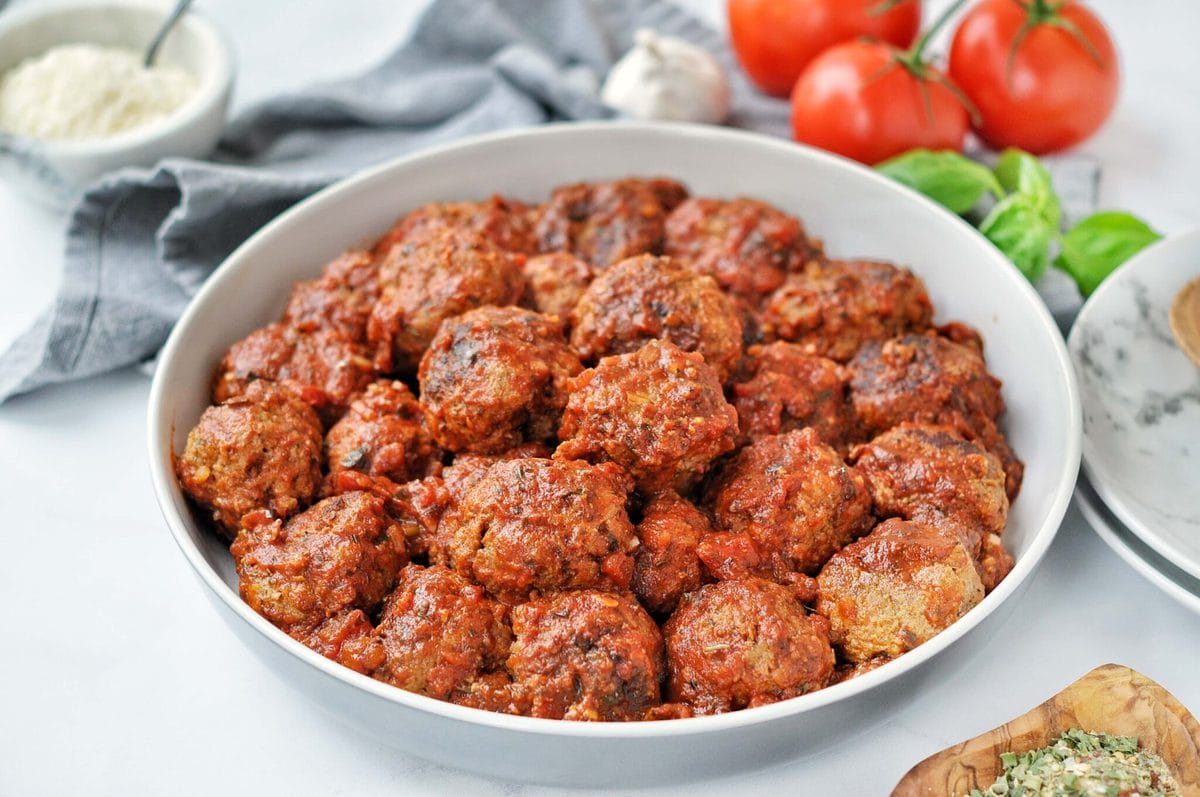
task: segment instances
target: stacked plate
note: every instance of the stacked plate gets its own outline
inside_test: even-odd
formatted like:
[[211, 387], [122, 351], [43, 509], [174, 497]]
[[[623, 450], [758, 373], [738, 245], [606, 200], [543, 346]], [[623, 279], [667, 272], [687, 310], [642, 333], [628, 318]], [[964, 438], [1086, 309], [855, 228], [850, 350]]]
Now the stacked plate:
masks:
[[1143, 576], [1188, 607], [1200, 613], [1200, 368], [1178, 348], [1167, 318], [1173, 298], [1190, 281], [1200, 276], [1200, 230], [1157, 243], [1133, 258], [1105, 281], [1083, 308], [1067, 341], [1078, 377], [1084, 420], [1083, 470], [1076, 496], [1082, 511], [1101, 537]]

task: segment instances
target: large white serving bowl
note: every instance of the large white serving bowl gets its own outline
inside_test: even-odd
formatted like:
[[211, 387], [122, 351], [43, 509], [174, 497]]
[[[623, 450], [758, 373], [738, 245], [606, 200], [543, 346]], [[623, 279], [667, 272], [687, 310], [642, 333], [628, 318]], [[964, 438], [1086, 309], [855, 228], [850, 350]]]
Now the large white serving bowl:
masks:
[[[379, 739], [425, 758], [503, 778], [575, 785], [634, 784], [701, 778], [819, 749], [877, 722], [919, 689], [920, 673], [946, 666], [920, 668], [1002, 607], [1024, 585], [1054, 537], [1070, 498], [1080, 458], [1080, 414], [1074, 377], [1063, 341], [1038, 295], [1012, 265], [966, 223], [910, 190], [851, 162], [778, 139], [702, 126], [600, 123], [553, 126], [487, 136], [394, 161], [328, 188], [268, 224], [227, 259], [190, 305], [162, 352], [150, 399], [148, 424], [149, 452], [154, 489], [172, 534], [230, 627], [271, 667], [329, 713]], [[1016, 559], [1015, 569], [981, 604], [936, 638], [883, 667], [839, 685], [777, 704], [713, 717], [627, 724], [576, 723], [515, 717], [465, 708], [405, 692], [345, 669], [295, 642], [250, 609], [238, 596], [235, 573], [225, 545], [195, 521], [173, 476], [172, 459], [208, 403], [210, 380], [223, 352], [234, 341], [279, 316], [293, 281], [311, 277], [338, 252], [381, 235], [400, 213], [424, 203], [484, 197], [494, 191], [536, 203], [560, 183], [633, 175], [665, 175], [685, 181], [696, 195], [759, 197], [801, 217], [832, 255], [884, 258], [911, 266], [924, 278], [941, 320], [960, 319], [980, 329], [986, 338], [988, 365], [1004, 381], [1005, 427], [1014, 448], [1027, 464], [1024, 487], [1013, 507], [1005, 540]], [[987, 642], [975, 634], [956, 654]]]

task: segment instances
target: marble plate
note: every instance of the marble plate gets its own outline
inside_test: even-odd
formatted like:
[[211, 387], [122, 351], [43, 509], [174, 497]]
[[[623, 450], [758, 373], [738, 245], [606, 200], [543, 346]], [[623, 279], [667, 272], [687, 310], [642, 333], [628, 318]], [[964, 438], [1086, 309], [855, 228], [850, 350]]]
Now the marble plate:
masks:
[[1195, 579], [1156, 553], [1114, 516], [1097, 494], [1085, 476], [1081, 476], [1076, 488], [1075, 499], [1084, 517], [1096, 532], [1123, 560], [1154, 585], [1187, 608], [1200, 614], [1200, 579]]
[[1172, 298], [1185, 283], [1200, 274], [1200, 229], [1157, 243], [1137, 255], [1106, 280], [1084, 306], [1070, 334], [1068, 345], [1079, 380], [1084, 422], [1083, 467], [1096, 493], [1126, 527], [1159, 555], [1194, 578], [1200, 578], [1200, 370], [1176, 347], [1166, 318]]

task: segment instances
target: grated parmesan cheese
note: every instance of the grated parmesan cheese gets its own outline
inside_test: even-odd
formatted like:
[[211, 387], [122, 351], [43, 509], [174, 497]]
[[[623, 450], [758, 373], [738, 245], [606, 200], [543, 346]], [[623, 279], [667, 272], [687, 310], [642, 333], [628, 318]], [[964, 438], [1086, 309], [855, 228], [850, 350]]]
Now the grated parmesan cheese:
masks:
[[146, 70], [142, 64], [142, 54], [134, 50], [83, 44], [71, 44], [52, 48], [40, 56], [23, 61], [0, 78], [0, 131], [36, 138], [68, 140], [102, 138], [151, 124], [165, 118], [181, 106], [196, 90], [196, 81], [186, 72], [176, 67], [157, 64]]

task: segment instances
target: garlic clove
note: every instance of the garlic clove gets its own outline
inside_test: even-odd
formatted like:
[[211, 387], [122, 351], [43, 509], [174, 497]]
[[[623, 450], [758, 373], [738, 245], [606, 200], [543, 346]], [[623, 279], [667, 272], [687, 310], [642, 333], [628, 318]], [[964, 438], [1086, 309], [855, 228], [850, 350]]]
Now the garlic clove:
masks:
[[717, 124], [723, 122], [729, 114], [730, 90], [728, 78], [720, 63], [704, 49], [678, 38], [660, 36], [652, 29], [637, 30], [634, 46], [612, 67], [602, 89], [601, 98], [606, 104], [630, 117], [644, 120], [687, 121]]

